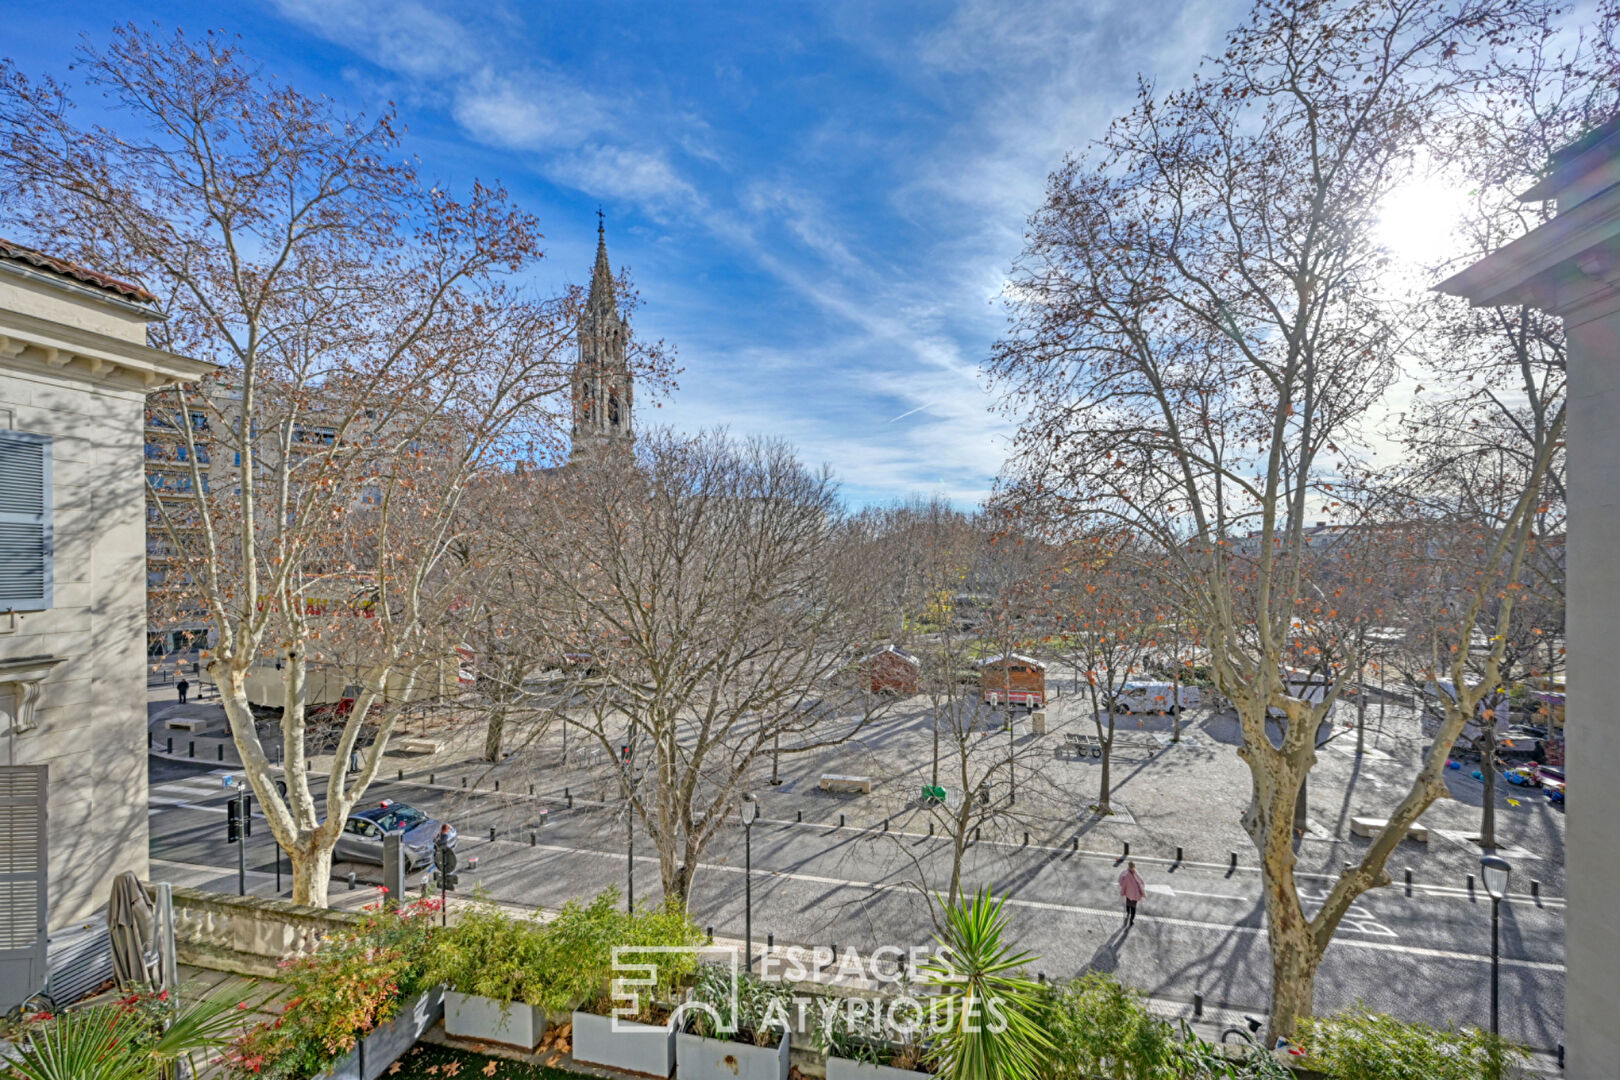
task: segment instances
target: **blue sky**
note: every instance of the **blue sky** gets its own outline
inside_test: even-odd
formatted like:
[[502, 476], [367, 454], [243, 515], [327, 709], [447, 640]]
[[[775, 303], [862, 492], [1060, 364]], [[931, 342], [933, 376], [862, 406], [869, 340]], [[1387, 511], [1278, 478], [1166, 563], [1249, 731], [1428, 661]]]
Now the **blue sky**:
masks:
[[[644, 301], [635, 331], [676, 344], [684, 370], [678, 390], [648, 422], [785, 436], [812, 462], [832, 465], [853, 504], [938, 492], [967, 508], [988, 491], [1005, 452], [1013, 420], [993, 411], [978, 367], [1005, 323], [998, 295], [1049, 170], [1132, 102], [1138, 73], [1167, 85], [1180, 84], [1247, 6], [1230, 0], [1053, 2], [725, 4], [421, 3], [410, 0], [274, 0], [236, 4], [149, 3], [141, 15], [166, 28], [229, 30], [278, 78], [368, 112], [393, 99], [408, 126], [407, 144], [429, 178], [456, 186], [498, 178], [543, 221], [548, 256], [534, 282], [542, 290], [589, 279], [598, 203], [604, 208], [613, 263], [631, 268]], [[3, 50], [27, 72], [63, 74], [81, 34], [102, 42], [127, 4], [9, 5]]]

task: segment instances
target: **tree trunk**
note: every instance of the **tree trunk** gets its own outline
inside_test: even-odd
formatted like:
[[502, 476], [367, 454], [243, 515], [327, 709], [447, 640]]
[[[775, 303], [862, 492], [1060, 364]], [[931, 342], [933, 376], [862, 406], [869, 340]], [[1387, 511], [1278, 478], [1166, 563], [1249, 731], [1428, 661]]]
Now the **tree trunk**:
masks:
[[1480, 834], [1480, 843], [1482, 847], [1494, 849], [1497, 843], [1495, 835], [1496, 755], [1495, 724], [1493, 719], [1483, 733], [1481, 741], [1481, 772], [1483, 780], [1483, 801]]
[[1110, 790], [1111, 786], [1111, 754], [1113, 738], [1113, 722], [1110, 716], [1108, 735], [1102, 746], [1099, 812], [1111, 814]]
[[1367, 693], [1365, 681], [1365, 665], [1358, 665], [1357, 684], [1357, 730], [1356, 753], [1358, 757], [1364, 753], [1365, 747], [1365, 726]]
[[292, 903], [322, 908], [327, 906], [332, 864], [332, 845], [320, 843], [317, 834], [310, 834], [288, 849], [293, 879]]
[[[1275, 925], [1271, 926], [1272, 999], [1268, 1045], [1274, 1045], [1277, 1038], [1293, 1038], [1301, 1019], [1312, 1015], [1314, 1010], [1314, 983], [1319, 963], [1301, 915], [1298, 920], [1299, 931], [1278, 933]], [[1292, 905], [1296, 913], [1298, 902], [1296, 896]]]
[[506, 710], [503, 704], [493, 710], [489, 716], [484, 744], [483, 755], [484, 760], [491, 763], [498, 763], [501, 759], [501, 750]]

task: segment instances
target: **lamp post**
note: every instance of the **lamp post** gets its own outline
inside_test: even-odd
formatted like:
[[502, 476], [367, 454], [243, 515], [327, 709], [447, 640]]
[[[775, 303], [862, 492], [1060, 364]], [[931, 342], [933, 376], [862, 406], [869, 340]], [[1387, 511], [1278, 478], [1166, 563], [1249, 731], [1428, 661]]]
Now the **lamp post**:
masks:
[[740, 816], [745, 832], [745, 955], [748, 968], [752, 969], [751, 887], [751, 829], [759, 814], [759, 806], [757, 801], [746, 794], [740, 808]]
[[1511, 867], [1508, 861], [1492, 853], [1481, 858], [1481, 874], [1484, 886], [1491, 898], [1491, 964], [1490, 1031], [1494, 1035], [1499, 1033], [1499, 909], [1501, 900], [1507, 895]]

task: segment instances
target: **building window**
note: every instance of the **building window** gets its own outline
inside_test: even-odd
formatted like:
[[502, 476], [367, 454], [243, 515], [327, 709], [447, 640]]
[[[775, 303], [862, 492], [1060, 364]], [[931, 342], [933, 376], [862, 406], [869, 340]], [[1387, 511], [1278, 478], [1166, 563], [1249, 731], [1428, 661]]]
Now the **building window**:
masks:
[[618, 426], [620, 419], [620, 414], [618, 398], [616, 393], [610, 393], [608, 400], [608, 414], [609, 422], [614, 426]]
[[35, 611], [51, 608], [54, 571], [52, 527], [53, 507], [51, 438], [43, 435], [13, 431], [0, 431], [0, 610]]

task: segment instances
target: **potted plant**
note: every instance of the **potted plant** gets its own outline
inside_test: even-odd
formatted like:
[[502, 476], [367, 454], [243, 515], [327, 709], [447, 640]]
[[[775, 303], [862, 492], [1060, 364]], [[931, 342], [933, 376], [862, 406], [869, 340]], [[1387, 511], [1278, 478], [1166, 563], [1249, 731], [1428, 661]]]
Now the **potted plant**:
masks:
[[510, 1045], [532, 1051], [540, 1042], [546, 1028], [546, 1013], [542, 1005], [547, 936], [544, 927], [533, 918], [513, 916], [495, 904], [481, 902], [461, 914], [457, 925], [436, 935], [425, 968], [426, 981], [445, 985], [445, 1031], [451, 1036]]
[[904, 991], [900, 997], [870, 1001], [849, 997], [825, 1013], [812, 1032], [818, 1049], [826, 1055], [827, 1080], [929, 1080], [928, 1049], [922, 1037], [928, 1017], [921, 1003]]
[[388, 912], [375, 912], [354, 932], [325, 939], [312, 954], [283, 964], [280, 977], [287, 990], [280, 1014], [247, 1031], [233, 1045], [225, 1060], [233, 1075], [268, 1080], [376, 1080], [443, 1015], [443, 988], [428, 982], [425, 962], [433, 933], [432, 918], [439, 908], [437, 899], [425, 899]]
[[[965, 898], [944, 906], [945, 929], [936, 939], [941, 949], [919, 968], [926, 980], [939, 988], [940, 996], [931, 1003], [930, 1028], [935, 1038], [928, 1054], [945, 1080], [1034, 1080], [1053, 1045], [1033, 1015], [1039, 1003], [1039, 985], [1019, 973], [1034, 957], [1003, 942], [1007, 921], [1001, 900], [995, 900], [987, 890], [982, 890], [970, 901]], [[948, 1023], [935, 1023], [937, 1014], [943, 1013]]]
[[676, 1062], [682, 1080], [787, 1080], [789, 1070], [791, 989], [784, 983], [764, 980], [750, 972], [738, 972], [730, 966], [702, 965], [688, 1000], [678, 1012], [684, 1022], [676, 1035]]
[[[566, 910], [547, 930], [557, 935], [548, 956], [557, 965], [571, 958], [571, 983], [556, 983], [556, 991], [578, 991], [584, 1004], [572, 1013], [572, 1053], [575, 1061], [658, 1077], [670, 1077], [676, 1065], [672, 1003], [677, 989], [696, 968], [696, 949], [705, 940], [701, 931], [680, 907], [672, 904], [628, 914], [617, 912], [617, 890], [610, 890], [591, 905], [571, 914]], [[625, 975], [635, 978], [634, 983], [614, 988], [614, 946], [621, 947]], [[689, 949], [693, 951], [636, 953], [636, 947]]]
[[246, 1006], [246, 987], [227, 985], [185, 1006], [170, 991], [137, 990], [116, 1001], [55, 1014], [37, 1013], [26, 1016], [12, 1035], [12, 1045], [0, 1060], [8, 1068], [4, 1075], [22, 1080], [132, 1080], [138, 1078], [169, 1080], [187, 1069], [195, 1077], [214, 1053], [228, 1046], [238, 1024], [238, 1009]]

